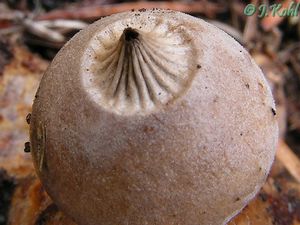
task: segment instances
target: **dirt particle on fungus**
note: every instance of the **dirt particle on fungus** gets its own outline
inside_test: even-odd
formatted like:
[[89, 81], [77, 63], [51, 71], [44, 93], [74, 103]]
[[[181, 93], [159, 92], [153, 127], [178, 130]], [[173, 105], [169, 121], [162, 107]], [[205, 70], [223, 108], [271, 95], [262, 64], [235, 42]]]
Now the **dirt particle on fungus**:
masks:
[[219, 96], [215, 96], [215, 98], [213, 100], [214, 103], [217, 103], [219, 99]]
[[137, 10], [140, 12], [145, 12], [147, 10], [144, 8]]
[[146, 133], [150, 133], [154, 131], [154, 127], [150, 126], [151, 127], [145, 126], [144, 125], [143, 131]]
[[136, 10], [132, 9], [131, 8], [131, 12], [134, 12]]
[[248, 90], [250, 87], [250, 86], [247, 82], [245, 85]]
[[274, 116], [277, 114], [275, 109], [273, 108], [271, 108], [271, 110]]
[[201, 67], [201, 65], [197, 64], [197, 69], [200, 69]]
[[26, 120], [27, 124], [30, 124], [31, 118], [31, 113], [30, 113], [26, 116]]
[[243, 133], [241, 131], [240, 136], [243, 136]]
[[24, 152], [29, 153], [30, 151], [30, 142], [26, 142], [24, 145]]
[[235, 200], [235, 202], [240, 201], [240, 197], [237, 197]]

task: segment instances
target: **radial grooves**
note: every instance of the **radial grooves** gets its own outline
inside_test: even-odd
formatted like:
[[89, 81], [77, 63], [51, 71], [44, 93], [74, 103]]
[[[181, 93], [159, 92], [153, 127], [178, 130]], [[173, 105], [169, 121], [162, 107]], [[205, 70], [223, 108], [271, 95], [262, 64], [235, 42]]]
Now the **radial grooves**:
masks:
[[135, 102], [137, 104], [135, 105], [140, 105], [140, 90], [138, 84], [137, 86], [137, 81], [135, 76], [134, 75], [132, 55], [132, 51], [133, 50], [129, 49], [128, 54], [129, 61], [128, 78], [128, 98], [131, 99], [131, 102]]
[[140, 47], [138, 47], [140, 51], [144, 61], [147, 66], [148, 64], [148, 68], [147, 68], [153, 77], [158, 86], [162, 88], [164, 91], [168, 92], [173, 95], [175, 92], [172, 88], [171, 89], [172, 85], [168, 85], [160, 76], [158, 71], [155, 69], [151, 63], [151, 61], [147, 55], [147, 53]]
[[166, 81], [167, 78], [165, 77], [164, 79], [160, 74], [162, 73], [159, 73], [160, 67], [158, 67], [155, 63], [151, 63], [154, 61], [152, 61], [153, 59], [148, 56], [147, 52], [142, 48], [141, 47], [141, 51], [144, 58], [148, 66], [159, 86], [171, 94], [175, 94], [176, 91], [172, 89], [175, 85], [171, 83]]
[[136, 52], [138, 52], [140, 68], [141, 68], [141, 73], [144, 79], [148, 92], [150, 98], [152, 102], [158, 104], [158, 100], [155, 93], [156, 91], [156, 89], [157, 83], [156, 86], [152, 83], [151, 78], [149, 75], [147, 65], [144, 60], [139, 47], [137, 45], [136, 47]]
[[168, 65], [168, 67], [167, 67], [164, 65], [163, 65], [162, 61], [166, 61], [168, 64], [172, 64], [173, 62], [168, 59], [165, 55], [160, 55], [158, 49], [156, 52], [147, 44], [145, 43], [142, 45], [145, 50], [151, 59], [152, 62], [159, 68], [164, 71], [165, 75], [167, 75], [174, 80], [180, 79], [180, 76], [177, 75], [175, 71], [171, 71], [172, 65]]
[[111, 98], [115, 96], [116, 91], [118, 87], [118, 85], [121, 79], [121, 74], [122, 74], [124, 58], [125, 50], [125, 46], [123, 45], [120, 53], [118, 57], [117, 64], [117, 66], [115, 72], [112, 77], [112, 79], [109, 86], [107, 92], [108, 90], [108, 97]]
[[[181, 94], [187, 87], [193, 72], [189, 65], [189, 61], [193, 58], [192, 49], [191, 45], [184, 43], [182, 37], [178, 34], [171, 38], [167, 36], [167, 32], [160, 34], [155, 38], [155, 34], [139, 33], [135, 30], [126, 28], [117, 42], [109, 47], [107, 44], [95, 54], [99, 54], [94, 57], [94, 68], [90, 85], [99, 94], [102, 104], [108, 108], [113, 109], [119, 113], [135, 112], [140, 111], [144, 112], [155, 108], [167, 103]], [[152, 32], [156, 32], [155, 28]]]
[[154, 103], [159, 104], [159, 102], [155, 93], [157, 92], [156, 88], [157, 86], [157, 82], [155, 85], [151, 79], [151, 74], [149, 74], [149, 70], [147, 66], [145, 65], [147, 65], [146, 61], [145, 61], [140, 49], [138, 45], [136, 47], [136, 51], [138, 52], [139, 60], [139, 62], [142, 74], [146, 84], [150, 99], [154, 102]]

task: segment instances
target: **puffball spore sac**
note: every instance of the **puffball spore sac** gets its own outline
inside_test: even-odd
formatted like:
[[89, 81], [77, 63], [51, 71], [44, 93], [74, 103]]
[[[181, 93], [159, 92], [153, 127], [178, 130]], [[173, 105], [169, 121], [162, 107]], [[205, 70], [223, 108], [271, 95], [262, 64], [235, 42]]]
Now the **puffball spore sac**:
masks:
[[261, 71], [244, 48], [224, 32], [200, 19], [178, 12], [167, 10], [142, 10], [117, 14], [99, 20], [77, 34], [61, 49], [43, 76], [33, 106], [30, 127], [31, 152], [36, 170], [46, 190], [57, 205], [80, 225], [114, 225], [118, 224], [143, 225], [224, 225], [243, 208], [255, 195], [264, 183], [273, 161], [277, 142], [278, 128], [274, 102], [270, 89]]

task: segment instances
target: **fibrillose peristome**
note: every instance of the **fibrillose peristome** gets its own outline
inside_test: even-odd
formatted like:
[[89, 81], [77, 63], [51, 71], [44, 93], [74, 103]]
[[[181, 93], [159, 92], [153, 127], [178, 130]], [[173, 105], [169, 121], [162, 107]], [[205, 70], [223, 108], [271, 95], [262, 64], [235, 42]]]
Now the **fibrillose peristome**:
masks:
[[167, 19], [150, 14], [144, 15], [136, 14], [135, 17], [116, 21], [98, 32], [91, 39], [82, 58], [82, 80], [85, 89], [93, 100], [107, 110], [112, 111], [117, 114], [128, 115], [136, 113], [141, 114], [146, 114], [158, 109], [163, 105], [175, 100], [187, 90], [196, 72], [196, 61], [198, 52], [194, 44], [193, 39], [189, 34], [191, 30], [177, 20]]

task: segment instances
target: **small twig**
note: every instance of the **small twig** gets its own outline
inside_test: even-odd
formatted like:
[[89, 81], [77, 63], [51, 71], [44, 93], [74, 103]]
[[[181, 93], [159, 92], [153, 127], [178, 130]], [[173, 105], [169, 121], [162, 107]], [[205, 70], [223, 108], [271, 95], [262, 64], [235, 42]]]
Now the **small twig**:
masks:
[[23, 23], [27, 30], [36, 35], [45, 39], [56, 42], [62, 42], [66, 39], [65, 38], [63, 35], [56, 31], [50, 29], [45, 26], [44, 25], [37, 22], [35, 22], [29, 19], [25, 19]]
[[149, 9], [155, 8], [176, 10], [178, 11], [190, 13], [202, 13], [207, 15], [208, 17], [214, 15], [219, 12], [222, 12], [227, 8], [223, 5], [206, 1], [205, 5], [200, 2], [192, 2], [188, 3], [180, 2], [168, 2], [164, 1], [160, 2], [149, 2], [141, 1], [139, 2], [129, 2], [117, 4], [90, 6], [81, 7], [69, 9], [58, 10], [54, 10], [48, 13], [40, 15], [35, 19], [42, 20], [65, 19], [70, 19], [91, 20], [96, 19], [100, 17], [107, 16], [112, 14], [126, 11], [142, 9], [142, 8]]
[[234, 6], [236, 3], [236, 1], [230, 0], [228, 2], [228, 4], [231, 16], [231, 22], [233, 26], [235, 29], [239, 29], [240, 27], [240, 23], [239, 16], [235, 9], [235, 6]]
[[[258, 17], [257, 19], [257, 14], [256, 12], [255, 16], [251, 16], [247, 17], [246, 24], [244, 29], [243, 36], [245, 43], [250, 44], [248, 43], [255, 39], [256, 36], [257, 38], [257, 23]], [[257, 6], [258, 4], [258, 0], [253, 0], [252, 3], [253, 4]]]
[[42, 21], [35, 21], [31, 19], [25, 19], [22, 23], [26, 30], [35, 35], [49, 41], [54, 42], [64, 42], [65, 38], [63, 34], [63, 30], [78, 30], [82, 29], [87, 26], [87, 24], [83, 22], [79, 21], [64, 20]]
[[88, 24], [84, 22], [75, 20], [69, 20], [57, 19], [59, 20], [43, 21], [39, 21], [38, 23], [46, 27], [51, 28], [55, 28], [70, 29], [74, 29], [79, 30], [85, 28]]
[[271, 32], [269, 33], [271, 33], [273, 37], [269, 42], [269, 43], [273, 43], [268, 45], [269, 49], [270, 50], [274, 53], [277, 53], [279, 49], [282, 42], [282, 31], [277, 27], [273, 27], [275, 28], [272, 28]]
[[78, 30], [82, 29], [88, 25], [82, 21], [72, 20], [49, 20], [39, 21], [34, 19], [34, 14], [31, 13], [26, 15], [20, 11], [12, 11], [10, 12], [3, 12], [5, 13], [0, 12], [0, 21], [9, 21], [13, 24], [9, 27], [4, 29], [0, 29], [0, 35], [7, 35], [18, 32], [26, 31], [35, 35], [47, 41], [58, 43], [63, 43], [66, 39], [63, 33], [73, 30]]
[[289, 172], [295, 179], [296, 181], [300, 183], [300, 161], [298, 157], [283, 140], [280, 140], [278, 145], [278, 149], [276, 154], [276, 158], [282, 163]]

